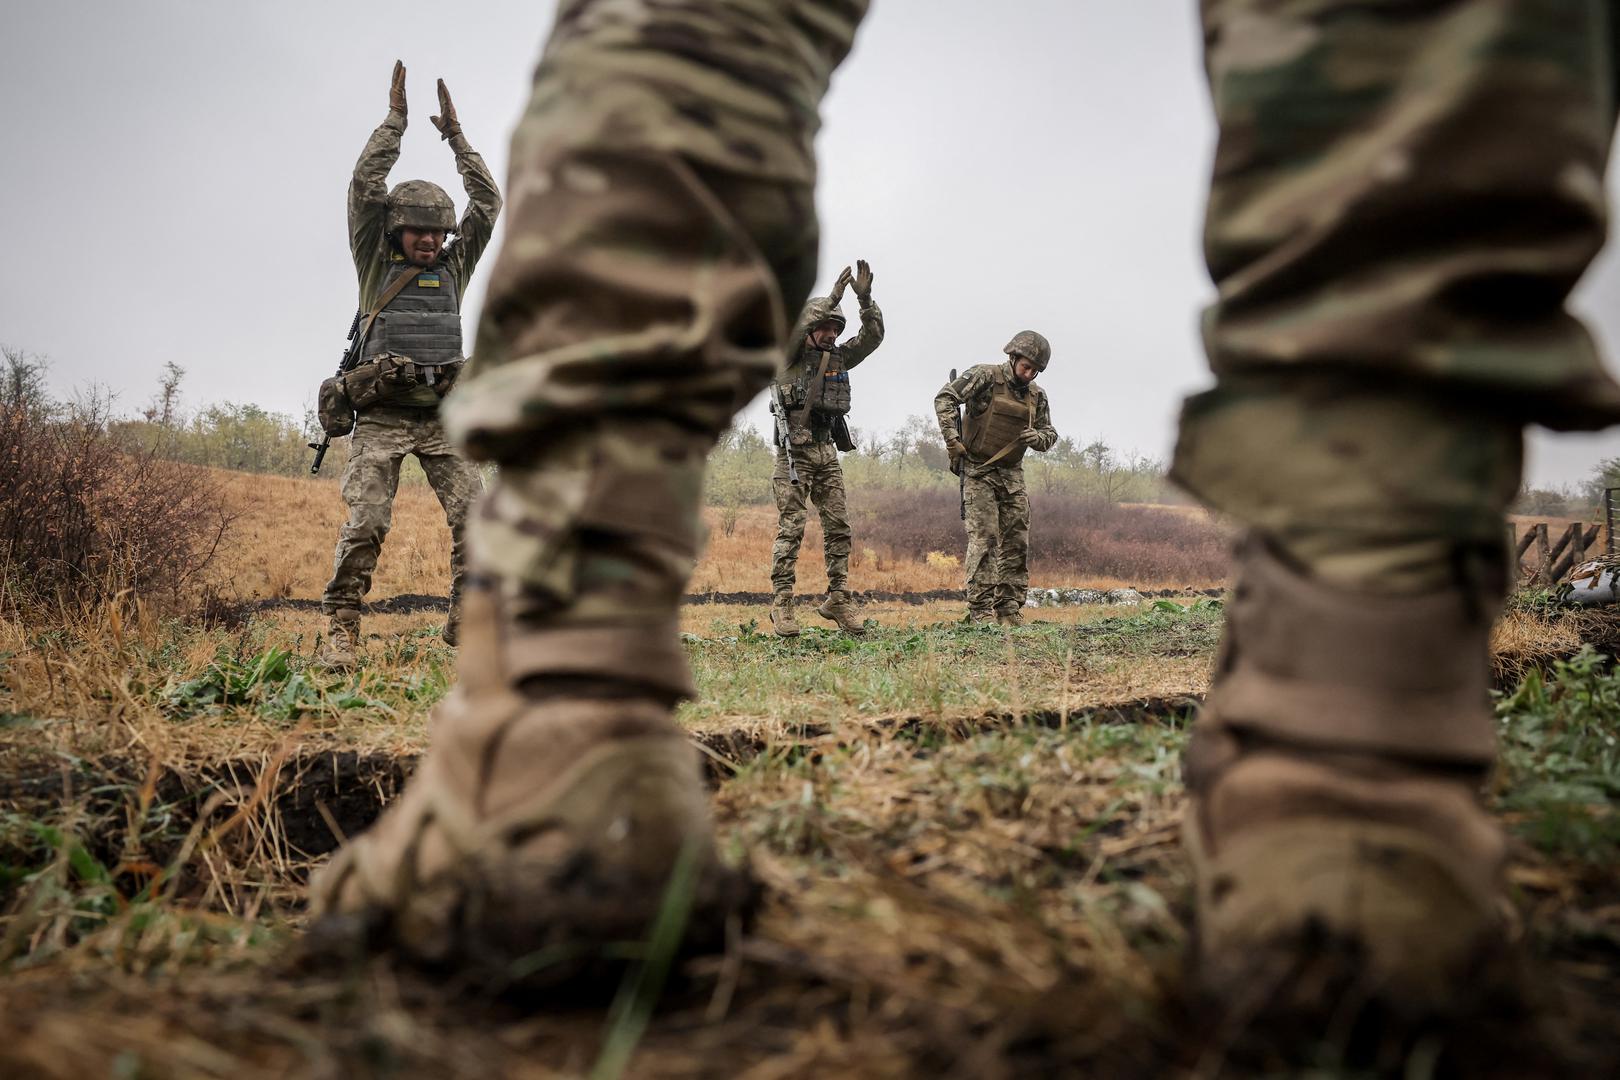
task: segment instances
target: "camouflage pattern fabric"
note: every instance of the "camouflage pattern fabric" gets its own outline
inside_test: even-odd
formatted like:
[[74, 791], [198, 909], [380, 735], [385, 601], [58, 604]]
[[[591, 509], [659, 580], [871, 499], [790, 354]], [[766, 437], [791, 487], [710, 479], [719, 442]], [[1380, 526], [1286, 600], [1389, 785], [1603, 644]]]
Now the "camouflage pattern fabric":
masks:
[[1172, 474], [1205, 501], [1272, 534], [1296, 559], [1332, 581], [1387, 591], [1422, 590], [1448, 574], [1456, 545], [1501, 545], [1501, 516], [1518, 483], [1520, 427], [1529, 421], [1560, 429], [1596, 428], [1620, 420], [1620, 388], [1603, 369], [1591, 337], [1564, 305], [1569, 291], [1604, 239], [1606, 212], [1602, 182], [1615, 122], [1613, 8], [1596, 0], [1522, 0], [1401, 6], [1315, 2], [1281, 5], [1255, 0], [1204, 0], [1207, 66], [1221, 130], [1206, 225], [1206, 254], [1219, 297], [1205, 315], [1204, 336], [1218, 386], [1188, 401]]
[[450, 433], [472, 456], [503, 466], [469, 532], [473, 563], [496, 587], [515, 632], [506, 641], [505, 669], [511, 678], [592, 677], [647, 687], [657, 694], [692, 692], [678, 636], [677, 608], [697, 555], [705, 455], [738, 410], [769, 382], [782, 362], [788, 320], [813, 285], [819, 240], [812, 190], [817, 104], [865, 9], [864, 1], [574, 2], [562, 5], [513, 144], [511, 227], [493, 275], [472, 359], [444, 408]]
[[466, 563], [465, 524], [470, 511], [483, 487], [479, 469], [456, 453], [432, 410], [377, 408], [360, 413], [353, 433], [348, 463], [342, 478], [342, 495], [349, 509], [349, 518], [341, 531], [334, 558], [334, 573], [325, 590], [321, 609], [329, 615], [344, 609], [358, 609], [370, 586], [381, 548], [391, 524], [392, 503], [397, 492], [402, 461], [409, 454], [415, 454], [440, 502], [452, 533], [450, 595], [453, 605], [462, 594]]
[[[493, 576], [530, 600], [535, 626], [565, 627], [594, 591], [593, 609], [629, 627], [659, 612], [663, 656], [679, 669], [673, 626], [681, 562], [696, 548], [697, 482], [708, 435], [656, 451], [630, 417], [665, 416], [679, 432], [717, 432], [770, 377], [785, 335], [783, 311], [796, 311], [813, 275], [815, 226], [810, 196], [817, 103], [866, 6], [861, 3], [732, 0], [604, 3], [576, 0], [562, 7], [512, 153], [513, 228], [494, 276], [471, 367], [446, 405], [451, 433], [477, 456], [523, 466], [523, 484], [502, 482], [474, 541]], [[1593, 43], [1609, 41], [1608, 6], [1594, 2], [1443, 3], [1416, 10], [1372, 4], [1206, 0], [1210, 74], [1222, 131], [1208, 223], [1209, 262], [1220, 294], [1205, 323], [1219, 386], [1188, 412], [1176, 475], [1234, 516], [1306, 521], [1306, 493], [1266, 477], [1307, 457], [1316, 476], [1356, 471], [1327, 440], [1308, 441], [1282, 456], [1251, 446], [1240, 469], [1216, 459], [1215, 419], [1233, 401], [1292, 408], [1302, 379], [1360, 387], [1390, 403], [1464, 393], [1477, 405], [1465, 434], [1494, 408], [1509, 418], [1487, 457], [1509, 462], [1515, 426], [1528, 418], [1567, 428], [1620, 418], [1620, 389], [1602, 371], [1588, 337], [1562, 305], [1568, 288], [1602, 239], [1602, 175], [1613, 117], [1607, 62]], [[1494, 516], [1495, 497], [1466, 460], [1453, 473], [1412, 471], [1410, 505], [1392, 510], [1386, 498], [1357, 508], [1362, 522], [1390, 516], [1452, 541], [1456, 521]], [[609, 590], [585, 584], [653, 566], [608, 551], [657, 532], [669, 580]], [[648, 490], [653, 478], [608, 467], [639, 448], [671, 494], [643, 514], [630, 495]], [[1464, 502], [1429, 520], [1424, 485], [1432, 481]], [[1411, 228], [1441, 204], [1456, 209], [1445, 229]], [[1247, 490], [1296, 491], [1263, 509], [1245, 500]], [[566, 453], [550, 435], [573, 428]], [[1528, 213], [1549, 228], [1520, 229]]]
[[1029, 504], [1022, 467], [993, 467], [969, 471], [964, 483], [965, 521], [968, 540], [966, 559], [968, 609], [970, 617], [1019, 612], [1028, 592]]
[[806, 501], [814, 503], [819, 513], [823, 531], [824, 554], [829, 592], [847, 590], [849, 558], [852, 540], [848, 519], [843, 476], [836, 448], [829, 441], [793, 448], [793, 460], [799, 479], [797, 486], [790, 482], [785, 454], [778, 448], [772, 480], [779, 519], [773, 550], [771, 577], [774, 592], [779, 596], [793, 593], [796, 574], [796, 564], [807, 521]]
[[[390, 243], [386, 228], [389, 215], [387, 176], [398, 158], [406, 118], [392, 112], [372, 134], [355, 166], [347, 198], [351, 253], [359, 280], [361, 310], [368, 312], [405, 258]], [[465, 137], [459, 133], [449, 140], [469, 201], [452, 238], [444, 246], [439, 263], [455, 284], [458, 309], [468, 283], [490, 240], [503, 203], [493, 177], [479, 154], [472, 150]], [[435, 408], [440, 400], [432, 387], [424, 385], [389, 396], [390, 404]], [[436, 185], [407, 180], [400, 188], [429, 187], [439, 191]]]
[[[1009, 386], [1018, 397], [1033, 392], [1036, 406], [1034, 427], [1043, 439], [1029, 448], [1043, 453], [1056, 444], [1059, 436], [1051, 422], [1049, 401], [1045, 392], [1037, 383], [1021, 384], [1012, 374], [1011, 360], [1002, 363], [977, 365], [968, 369], [944, 386], [934, 399], [934, 406], [942, 437], [947, 445], [954, 440], [961, 440], [964, 434], [958, 430], [958, 409], [965, 408], [968, 416], [982, 414], [989, 406], [998, 369], [1005, 375]], [[983, 468], [969, 461], [969, 476], [973, 475], [973, 468]], [[999, 469], [998, 465], [990, 465], [991, 470]]]
[[829, 297], [815, 297], [805, 304], [788, 338], [790, 351], [798, 344], [782, 374], [776, 380], [779, 384], [798, 386], [798, 399], [806, 403], [805, 407], [791, 410], [789, 414], [789, 438], [794, 446], [831, 441], [831, 418], [817, 413], [813, 406], [819, 398], [819, 388], [812, 385], [826, 357], [829, 371], [849, 372], [874, 353], [884, 339], [885, 326], [881, 310], [875, 302], [870, 300], [860, 308], [860, 325], [856, 334], [824, 352], [808, 344], [806, 336], [810, 330], [831, 318], [844, 323], [838, 304]]
[[[355, 166], [348, 194], [348, 223], [351, 253], [360, 280], [359, 307], [370, 310], [384, 286], [396, 255], [386, 235], [388, 175], [397, 160], [406, 123], [404, 116], [391, 112], [369, 138]], [[459, 134], [449, 140], [469, 200], [453, 238], [445, 246], [442, 259], [457, 284], [459, 300], [491, 238], [503, 202], [492, 173], [463, 136]]]

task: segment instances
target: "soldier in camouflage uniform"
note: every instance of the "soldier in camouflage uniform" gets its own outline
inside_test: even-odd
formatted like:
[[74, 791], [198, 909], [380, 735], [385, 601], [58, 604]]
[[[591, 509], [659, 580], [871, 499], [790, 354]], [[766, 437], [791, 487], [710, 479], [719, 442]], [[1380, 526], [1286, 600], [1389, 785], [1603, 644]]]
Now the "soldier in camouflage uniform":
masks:
[[1023, 625], [1022, 610], [1028, 587], [1029, 502], [1021, 463], [1026, 450], [1046, 451], [1058, 442], [1045, 392], [1033, 381], [1047, 366], [1052, 351], [1046, 337], [1029, 330], [1018, 332], [1005, 347], [1006, 363], [977, 365], [945, 385], [933, 401], [953, 471], [962, 475], [965, 524], [968, 538], [966, 591], [969, 621], [1015, 627]]
[[[1221, 128], [1205, 238], [1218, 296], [1204, 323], [1217, 385], [1186, 404], [1174, 474], [1248, 529], [1221, 659], [1187, 758], [1189, 847], [1198, 883], [1198, 981], [1243, 1001], [1314, 984], [1284, 977], [1328, 943], [1349, 958], [1358, 1001], [1374, 995], [1420, 1013], [1466, 1006], [1480, 958], [1503, 946], [1502, 835], [1478, 797], [1494, 755], [1486, 639], [1503, 590], [1503, 511], [1518, 485], [1523, 424], [1590, 430], [1620, 420], [1620, 392], [1565, 300], [1605, 236], [1604, 174], [1615, 117], [1615, 28], [1604, 0], [1456, 0], [1408, 6], [1361, 0], [1204, 0], [1206, 63]], [[469, 593], [462, 681], [436, 716], [433, 745], [401, 799], [313, 883], [316, 914], [354, 919], [407, 955], [445, 959], [465, 945], [517, 951], [546, 944], [557, 927], [577, 945], [642, 931], [678, 862], [707, 882], [717, 873], [700, 770], [669, 709], [691, 687], [678, 645], [676, 610], [697, 545], [703, 455], [736, 410], [769, 381], [815, 267], [812, 143], [819, 101], [867, 6], [864, 0], [572, 0], [562, 5], [513, 148], [513, 190], [522, 192], [481, 326], [477, 368], [449, 406], [451, 433], [477, 457], [504, 464], [474, 534], [473, 557], [487, 588]], [[699, 887], [688, 928], [710, 928], [717, 913]]]
[[443, 81], [438, 84], [441, 112], [430, 119], [452, 149], [470, 201], [458, 224], [451, 198], [435, 183], [412, 179], [387, 190], [386, 178], [398, 156], [407, 116], [404, 65], [395, 63], [388, 116], [372, 134], [355, 167], [347, 201], [351, 251], [359, 279], [361, 309], [368, 312], [400, 274], [417, 275], [386, 306], [371, 326], [360, 367], [364, 373], [385, 372], [377, 377], [378, 401], [358, 409], [341, 490], [350, 513], [336, 546], [333, 572], [321, 604], [329, 619], [328, 637], [318, 658], [328, 668], [345, 671], [356, 663], [360, 632], [360, 604], [370, 585], [391, 516], [403, 458], [414, 453], [444, 510], [452, 535], [450, 613], [442, 633], [447, 644], [456, 644], [465, 574], [465, 520], [483, 485], [478, 467], [454, 450], [439, 419], [439, 403], [463, 367], [459, 305], [469, 280], [491, 237], [502, 202], [492, 174], [464, 136]]
[[[863, 259], [853, 273], [846, 266], [829, 296], [813, 298], [806, 304], [788, 340], [798, 345], [773, 391], [772, 408], [778, 431], [790, 445], [777, 441], [773, 486], [779, 519], [772, 564], [773, 601], [770, 613], [774, 633], [787, 638], [801, 633], [793, 613], [795, 570], [806, 523], [806, 500], [814, 501], [821, 518], [829, 597], [816, 610], [848, 633], [864, 633], [864, 624], [848, 594], [848, 565], [852, 541], [839, 451], [853, 449], [846, 419], [851, 400], [848, 372], [877, 350], [884, 336], [883, 316], [871, 296], [873, 274]], [[840, 345], [836, 339], [846, 326], [839, 306], [845, 289], [852, 285], [859, 304], [861, 326], [856, 336]]]

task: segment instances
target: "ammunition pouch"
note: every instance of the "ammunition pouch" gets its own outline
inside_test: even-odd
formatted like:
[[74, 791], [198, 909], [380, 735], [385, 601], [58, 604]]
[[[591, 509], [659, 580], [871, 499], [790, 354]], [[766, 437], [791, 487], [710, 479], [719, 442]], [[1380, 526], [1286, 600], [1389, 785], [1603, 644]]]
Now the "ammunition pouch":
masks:
[[440, 398], [447, 395], [465, 362], [436, 365], [418, 364], [405, 357], [389, 354], [359, 365], [340, 378], [353, 409], [360, 411], [379, 404], [396, 403], [411, 396], [419, 387], [430, 386]]
[[345, 388], [345, 377], [340, 375], [328, 378], [321, 383], [318, 393], [317, 412], [322, 431], [328, 438], [341, 438], [351, 433], [355, 424], [355, 408]]

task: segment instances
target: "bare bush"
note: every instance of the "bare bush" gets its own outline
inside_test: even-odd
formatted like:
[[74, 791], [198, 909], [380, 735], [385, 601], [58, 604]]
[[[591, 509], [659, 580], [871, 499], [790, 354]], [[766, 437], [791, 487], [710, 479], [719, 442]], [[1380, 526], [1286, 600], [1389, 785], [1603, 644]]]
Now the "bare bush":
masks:
[[211, 562], [233, 519], [214, 480], [202, 470], [164, 460], [157, 447], [135, 448], [111, 435], [109, 401], [99, 396], [66, 406], [49, 401], [39, 379], [29, 380], [18, 365], [38, 362], [7, 350], [4, 393], [0, 395], [0, 574], [6, 607], [48, 604], [79, 605], [123, 597], [173, 607]]
[[[1032, 495], [1031, 571], [1043, 581], [1106, 577], [1144, 585], [1175, 586], [1223, 579], [1229, 567], [1230, 533], [1200, 513], [1116, 504], [1101, 496]], [[863, 545], [886, 549], [896, 557], [923, 560], [932, 552], [961, 552], [966, 542], [956, 490], [852, 491], [851, 498], [855, 532]]]

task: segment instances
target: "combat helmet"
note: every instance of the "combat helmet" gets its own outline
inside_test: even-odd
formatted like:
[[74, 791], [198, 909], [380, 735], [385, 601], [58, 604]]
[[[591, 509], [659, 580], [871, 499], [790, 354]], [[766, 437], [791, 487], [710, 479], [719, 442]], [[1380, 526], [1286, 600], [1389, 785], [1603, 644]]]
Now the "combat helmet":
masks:
[[788, 340], [794, 343], [800, 343], [809, 332], [819, 326], [829, 323], [835, 324], [841, 334], [847, 324], [837, 301], [829, 296], [811, 298], [804, 307], [792, 333]]
[[1051, 356], [1051, 347], [1049, 341], [1040, 333], [1030, 330], [1023, 330], [1014, 335], [1002, 351], [1011, 357], [1021, 357], [1031, 362], [1038, 371], [1045, 371]]
[[404, 227], [424, 229], [442, 229], [448, 234], [457, 232], [457, 222], [453, 200], [439, 185], [423, 180], [409, 180], [398, 184], [387, 194], [385, 233], [392, 238]]

